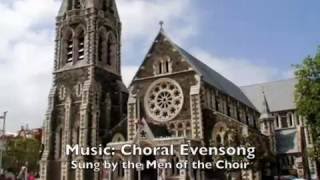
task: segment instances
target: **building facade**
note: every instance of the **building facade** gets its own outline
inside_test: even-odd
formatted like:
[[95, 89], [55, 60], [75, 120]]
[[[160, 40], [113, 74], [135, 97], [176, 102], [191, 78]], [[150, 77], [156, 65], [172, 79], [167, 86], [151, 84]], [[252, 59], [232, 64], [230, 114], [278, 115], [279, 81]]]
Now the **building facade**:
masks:
[[[122, 84], [120, 52], [121, 25], [114, 0], [64, 0], [57, 18], [54, 81], [49, 97], [49, 105], [44, 124], [43, 138], [44, 150], [40, 164], [41, 179], [48, 180], [97, 180], [108, 179], [121, 180], [148, 179], [228, 179], [269, 179], [277, 175], [293, 175], [301, 177], [317, 179], [314, 162], [306, 156], [307, 147], [312, 147], [312, 140], [305, 124], [305, 120], [296, 113], [293, 96], [295, 80], [290, 80], [240, 87], [236, 85], [194, 57], [171, 40], [162, 27], [128, 89]], [[119, 168], [112, 172], [105, 170], [98, 172], [80, 169], [71, 170], [70, 161], [92, 162], [110, 161], [114, 162], [155, 160], [172, 163], [197, 161], [210, 162], [216, 161], [218, 157], [198, 156], [187, 156], [179, 154], [180, 144], [186, 144], [197, 147], [206, 146], [255, 146], [257, 158], [248, 169], [238, 170], [197, 170], [172, 168], [168, 169], [147, 169], [140, 171], [133, 169], [125, 169]], [[123, 156], [119, 151], [123, 145], [136, 143], [139, 136], [139, 146], [156, 147], [173, 146], [176, 152], [175, 156]], [[114, 148], [118, 151], [113, 157], [67, 156], [64, 149], [67, 144], [78, 144], [84, 148], [103, 144]], [[139, 124], [142, 119], [145, 129], [141, 131]], [[232, 157], [224, 157], [232, 161]]]
[[65, 153], [65, 148], [67, 144], [73, 145], [78, 144], [83, 147], [96, 146], [100, 144], [106, 144], [112, 136], [109, 131], [125, 118], [127, 97], [127, 90], [122, 81], [120, 67], [121, 25], [114, 0], [92, 1], [94, 0], [64, 0], [57, 17], [56, 30], [55, 63], [54, 62], [53, 86], [50, 92], [48, 109], [44, 123], [44, 129], [43, 138], [44, 149], [40, 163], [40, 173], [41, 179], [45, 180], [49, 179], [74, 180], [94, 179], [98, 177], [97, 173], [81, 169], [73, 170], [70, 169], [70, 161], [77, 160], [80, 162], [93, 162], [100, 161], [101, 157], [77, 156], [67, 156]]

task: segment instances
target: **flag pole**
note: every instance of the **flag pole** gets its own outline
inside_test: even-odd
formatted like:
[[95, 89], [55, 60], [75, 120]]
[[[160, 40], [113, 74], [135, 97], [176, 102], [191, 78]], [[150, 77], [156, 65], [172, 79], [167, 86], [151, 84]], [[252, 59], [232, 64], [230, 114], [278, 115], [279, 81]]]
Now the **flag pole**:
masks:
[[3, 137], [5, 135], [6, 129], [6, 119], [7, 111], [5, 111], [3, 117]]
[[3, 153], [4, 149], [3, 149], [5, 145], [5, 126], [7, 111], [6, 111], [2, 114], [4, 115], [0, 117], [0, 119], [3, 119], [3, 123], [2, 134], [0, 138], [1, 138], [0, 141], [2, 141], [1, 146], [4, 146], [0, 148], [0, 169], [2, 172], [3, 168], [2, 170], [3, 166]]

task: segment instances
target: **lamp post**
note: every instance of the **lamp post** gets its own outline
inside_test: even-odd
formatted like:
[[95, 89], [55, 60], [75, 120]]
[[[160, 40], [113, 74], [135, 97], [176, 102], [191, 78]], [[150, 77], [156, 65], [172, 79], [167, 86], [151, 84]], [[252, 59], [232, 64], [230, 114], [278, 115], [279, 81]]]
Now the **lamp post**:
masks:
[[3, 158], [3, 152], [5, 149], [5, 134], [6, 118], [7, 112], [6, 110], [3, 114], [3, 116], [0, 116], [0, 119], [4, 120], [3, 121], [2, 133], [0, 139], [1, 143], [0, 144], [1, 145], [0, 150], [0, 170], [3, 170], [3, 162], [2, 164]]

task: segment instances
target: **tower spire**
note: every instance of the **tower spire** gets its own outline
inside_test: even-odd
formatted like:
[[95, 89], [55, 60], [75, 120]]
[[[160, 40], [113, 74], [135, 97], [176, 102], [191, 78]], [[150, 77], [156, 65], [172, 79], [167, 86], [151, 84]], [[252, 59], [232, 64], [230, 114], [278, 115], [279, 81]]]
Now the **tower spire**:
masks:
[[271, 116], [269, 107], [266, 96], [265, 91], [263, 86], [262, 88], [263, 100], [262, 105], [262, 109], [260, 119], [269, 119], [273, 117]]

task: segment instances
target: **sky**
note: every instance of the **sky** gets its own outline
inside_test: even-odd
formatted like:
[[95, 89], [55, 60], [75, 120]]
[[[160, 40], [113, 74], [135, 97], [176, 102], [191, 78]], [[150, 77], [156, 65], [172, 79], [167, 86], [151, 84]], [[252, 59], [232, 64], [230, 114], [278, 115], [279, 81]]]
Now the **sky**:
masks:
[[[164, 29], [170, 38], [199, 59], [238, 85], [245, 85], [290, 78], [294, 77], [292, 65], [300, 63], [307, 55], [314, 55], [320, 42], [320, 25], [318, 20], [320, 16], [320, 1], [316, 0], [303, 1], [299, 0], [209, 0], [117, 0], [118, 7], [122, 23], [122, 73], [124, 82], [128, 84], [141, 63], [159, 30], [159, 21], [164, 21]], [[62, 0], [0, 0], [0, 112], [8, 110], [7, 123], [7, 132], [14, 132], [27, 124], [32, 128], [41, 127], [45, 116], [49, 90], [52, 84], [52, 75], [54, 55], [55, 18]]]

